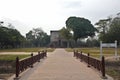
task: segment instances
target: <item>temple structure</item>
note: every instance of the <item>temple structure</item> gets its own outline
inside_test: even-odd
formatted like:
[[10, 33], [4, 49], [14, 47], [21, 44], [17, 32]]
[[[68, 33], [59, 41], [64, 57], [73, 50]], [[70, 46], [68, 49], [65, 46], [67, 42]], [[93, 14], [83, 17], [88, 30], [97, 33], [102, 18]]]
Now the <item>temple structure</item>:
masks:
[[53, 47], [67, 47], [67, 40], [66, 40], [63, 38], [62, 37], [60, 34], [60, 31], [58, 30], [51, 30], [50, 33], [50, 42], [51, 40], [50, 46]]

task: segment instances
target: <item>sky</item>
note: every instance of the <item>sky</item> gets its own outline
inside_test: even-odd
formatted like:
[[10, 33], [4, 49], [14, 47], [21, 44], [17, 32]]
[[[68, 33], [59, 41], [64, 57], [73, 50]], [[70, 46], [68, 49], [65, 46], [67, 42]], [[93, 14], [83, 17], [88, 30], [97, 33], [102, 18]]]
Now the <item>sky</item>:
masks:
[[83, 17], [90, 20], [93, 25], [101, 19], [104, 19], [108, 17], [109, 16], [114, 15], [120, 12], [120, 0], [0, 0], [0, 21], [4, 21], [4, 25], [5, 23], [6, 25], [10, 23], [19, 31], [20, 31], [22, 35], [24, 35], [34, 28], [36, 28], [40, 27], [44, 31], [49, 34], [50, 34], [50, 30], [58, 30], [65, 26], [65, 22], [70, 16]]

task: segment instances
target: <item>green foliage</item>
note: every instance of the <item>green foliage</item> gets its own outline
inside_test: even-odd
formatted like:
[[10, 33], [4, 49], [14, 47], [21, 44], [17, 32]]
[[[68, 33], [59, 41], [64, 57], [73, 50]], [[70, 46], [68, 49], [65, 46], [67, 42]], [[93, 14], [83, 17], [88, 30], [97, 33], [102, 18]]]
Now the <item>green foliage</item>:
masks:
[[86, 42], [88, 48], [89, 47], [99, 47], [100, 45], [99, 44], [100, 42], [96, 39], [90, 39], [88, 38]]
[[40, 47], [47, 46], [50, 42], [50, 36], [45, 33], [42, 29], [38, 28], [33, 28], [33, 30], [31, 30], [26, 34], [26, 38], [23, 37], [18, 30], [15, 29], [12, 25], [13, 24], [9, 24], [8, 27], [7, 27], [0, 25], [0, 49], [13, 48], [28, 47]]
[[60, 30], [60, 34], [62, 38], [67, 40], [67, 47], [69, 47], [69, 42], [72, 37], [72, 33], [71, 35], [70, 30], [64, 27]]
[[72, 35], [69, 30], [64, 27], [60, 30], [60, 32], [61, 36], [65, 39], [70, 40], [72, 37]]
[[115, 17], [111, 23], [109, 31], [108, 30], [109, 39], [111, 39], [111, 43], [113, 40], [113, 43], [116, 39], [119, 43], [120, 41], [120, 17], [116, 17], [116, 19]]
[[112, 18], [107, 18], [109, 19], [102, 19], [98, 21], [95, 25], [99, 26], [96, 28], [100, 31], [98, 32], [105, 34], [106, 33], [108, 29], [107, 25], [108, 25], [111, 19]]
[[109, 24], [109, 29], [108, 30], [105, 34], [101, 33], [100, 32], [99, 39], [102, 40], [104, 42], [115, 42], [113, 41], [117, 40], [119, 44], [120, 40], [120, 34], [119, 36], [120, 32], [120, 17], [118, 17], [120, 16], [116, 17], [112, 19], [111, 20], [108, 25], [105, 26], [108, 26]]
[[50, 42], [50, 36], [46, 34], [48, 33], [46, 33], [40, 28], [33, 28], [33, 30], [30, 30], [26, 35], [26, 37], [29, 42], [29, 48], [30, 46], [33, 47], [40, 47], [47, 46]]
[[20, 47], [20, 45], [21, 45], [24, 40], [25, 42], [25, 38], [20, 34], [18, 30], [10, 28], [4, 27], [5, 26], [0, 26], [0, 48], [11, 48]]
[[95, 29], [94, 27], [89, 20], [84, 18], [78, 17], [69, 17], [66, 22], [66, 27], [74, 32], [74, 35], [73, 36], [75, 41], [77, 41], [77, 39], [81, 38], [85, 38], [89, 36], [94, 36], [95, 35], [95, 31], [97, 31], [96, 27]]

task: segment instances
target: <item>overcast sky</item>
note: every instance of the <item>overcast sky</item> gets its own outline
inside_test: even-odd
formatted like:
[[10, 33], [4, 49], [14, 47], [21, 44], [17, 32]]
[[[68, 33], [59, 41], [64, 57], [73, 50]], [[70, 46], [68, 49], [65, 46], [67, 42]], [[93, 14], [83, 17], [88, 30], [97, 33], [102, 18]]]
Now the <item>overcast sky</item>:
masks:
[[58, 30], [65, 26], [65, 21], [66, 21], [68, 17], [72, 16], [83, 17], [88, 19], [93, 23], [91, 24], [95, 24], [95, 22], [97, 22], [101, 19], [107, 18], [109, 16], [117, 14], [119, 11], [120, 13], [120, 0], [0, 0], [0, 21], [5, 21], [5, 23], [12, 23], [15, 27], [17, 29], [24, 35], [30, 30], [33, 28], [41, 27], [43, 30], [49, 34], [50, 34], [50, 30]]

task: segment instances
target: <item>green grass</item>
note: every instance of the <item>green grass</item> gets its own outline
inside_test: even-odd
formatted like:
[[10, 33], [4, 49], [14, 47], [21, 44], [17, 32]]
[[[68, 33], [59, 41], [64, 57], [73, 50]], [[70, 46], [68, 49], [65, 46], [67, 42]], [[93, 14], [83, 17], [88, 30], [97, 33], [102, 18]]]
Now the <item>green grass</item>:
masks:
[[[72, 49], [70, 48], [66, 48], [66, 51], [71, 52], [74, 50], [78, 50], [80, 53], [82, 51], [84, 53], [90, 53], [91, 56], [99, 58], [97, 57], [100, 57], [100, 48], [76, 48]], [[114, 56], [115, 52], [115, 49], [113, 48], [103, 48], [103, 55], [106, 57], [110, 56]], [[118, 48], [118, 54], [120, 54], [120, 48]]]
[[4, 49], [0, 50], [0, 52], [36, 52], [44, 50], [48, 50], [46, 51], [50, 52], [54, 51], [54, 48], [17, 48], [15, 49]]
[[[55, 51], [54, 50], [54, 48], [19, 48], [15, 49], [6, 49], [0, 50], [0, 52], [36, 52], [46, 50], [49, 52]], [[17, 56], [21, 59], [29, 56], [29, 54], [22, 54], [24, 55], [20, 54], [16, 55], [18, 54], [4, 54], [6, 55], [3, 54], [1, 55], [0, 56], [0, 60], [15, 60]]]
[[15, 60], [17, 56], [21, 59], [31, 56], [26, 54], [22, 55], [14, 55], [8, 54], [10, 55], [6, 54], [4, 55], [0, 55], [0, 60], [10, 61], [14, 61]]

